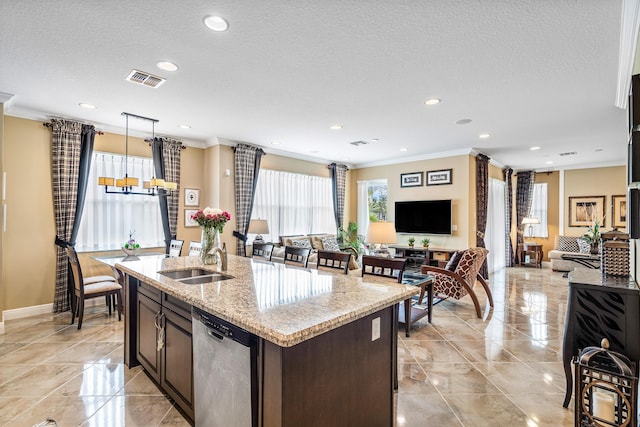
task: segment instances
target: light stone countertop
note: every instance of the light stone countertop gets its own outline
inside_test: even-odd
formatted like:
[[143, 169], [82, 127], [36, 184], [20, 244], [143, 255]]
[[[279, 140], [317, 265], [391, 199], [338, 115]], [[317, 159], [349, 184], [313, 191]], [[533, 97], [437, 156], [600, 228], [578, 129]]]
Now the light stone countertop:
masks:
[[125, 260], [121, 257], [113, 258], [100, 258], [101, 261], [145, 282], [158, 289], [242, 328], [281, 347], [290, 347], [404, 300], [418, 293], [419, 288], [387, 282], [379, 283], [377, 278], [363, 278], [289, 266], [283, 264], [260, 261], [233, 255], [228, 256], [228, 270], [223, 272], [218, 265], [204, 266], [205, 269], [233, 276], [231, 279], [196, 285], [185, 284], [162, 275], [159, 271], [204, 268], [197, 257], [170, 258], [160, 255], [156, 256], [141, 256], [135, 260]]

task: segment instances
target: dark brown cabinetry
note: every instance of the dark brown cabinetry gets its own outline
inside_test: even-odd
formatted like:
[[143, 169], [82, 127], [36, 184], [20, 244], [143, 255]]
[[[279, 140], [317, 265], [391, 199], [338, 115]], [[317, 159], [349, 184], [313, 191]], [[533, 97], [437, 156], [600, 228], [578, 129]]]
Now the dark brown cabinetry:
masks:
[[193, 420], [193, 369], [191, 307], [187, 304], [156, 289], [147, 285], [143, 282], [138, 282], [137, 302], [136, 355], [137, 360], [160, 387], [166, 393], [175, 401], [189, 418]]

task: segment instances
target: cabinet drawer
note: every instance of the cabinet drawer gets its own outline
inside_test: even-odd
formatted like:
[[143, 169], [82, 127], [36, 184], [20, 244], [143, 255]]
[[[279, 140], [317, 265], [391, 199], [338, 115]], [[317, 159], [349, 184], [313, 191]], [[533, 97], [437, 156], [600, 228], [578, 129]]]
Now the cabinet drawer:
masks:
[[170, 310], [186, 319], [191, 323], [191, 305], [177, 298], [165, 293], [162, 293], [162, 303], [163, 307], [169, 308]]
[[138, 281], [138, 292], [143, 294], [156, 302], [161, 303], [161, 296], [162, 292], [158, 289], [142, 281]]

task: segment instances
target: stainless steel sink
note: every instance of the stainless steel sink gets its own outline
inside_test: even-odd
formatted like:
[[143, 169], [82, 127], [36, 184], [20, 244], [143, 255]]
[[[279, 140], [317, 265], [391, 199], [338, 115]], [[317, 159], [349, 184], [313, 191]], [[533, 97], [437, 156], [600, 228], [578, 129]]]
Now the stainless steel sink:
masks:
[[158, 273], [185, 284], [200, 284], [211, 283], [224, 280], [232, 279], [233, 276], [198, 268], [193, 269], [172, 271], [161, 271]]

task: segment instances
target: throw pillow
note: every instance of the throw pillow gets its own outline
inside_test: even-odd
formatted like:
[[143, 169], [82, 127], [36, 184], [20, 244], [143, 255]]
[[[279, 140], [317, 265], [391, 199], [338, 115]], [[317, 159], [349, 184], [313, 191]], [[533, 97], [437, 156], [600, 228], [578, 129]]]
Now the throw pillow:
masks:
[[558, 236], [557, 250], [567, 252], [580, 252], [576, 237], [566, 236]]
[[324, 250], [333, 251], [339, 251], [340, 249], [336, 238], [334, 237], [330, 237], [326, 236], [328, 237], [323, 237], [321, 238], [322, 244], [322, 246]]
[[589, 254], [591, 250], [591, 244], [586, 240], [582, 238], [577, 239], [577, 241], [579, 248], [579, 252], [585, 254]]
[[311, 248], [311, 245], [308, 239], [295, 239], [291, 241], [291, 246], [296, 247], [307, 248]]
[[459, 263], [462, 258], [463, 251], [456, 251], [451, 257], [445, 267], [445, 269], [454, 272], [456, 269]]

